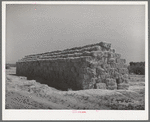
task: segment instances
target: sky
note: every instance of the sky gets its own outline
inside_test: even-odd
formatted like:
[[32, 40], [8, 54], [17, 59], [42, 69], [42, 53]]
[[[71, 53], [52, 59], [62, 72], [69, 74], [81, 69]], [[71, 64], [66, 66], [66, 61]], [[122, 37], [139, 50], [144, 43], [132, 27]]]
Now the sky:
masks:
[[137, 62], [145, 61], [145, 5], [56, 5], [24, 4], [8, 4], [6, 7], [6, 63], [16, 63], [20, 59], [27, 55], [47, 52], [80, 46], [97, 43], [102, 41], [110, 43], [112, 48], [115, 49], [116, 53], [121, 54], [121, 58], [126, 59], [127, 64], [132, 61]]

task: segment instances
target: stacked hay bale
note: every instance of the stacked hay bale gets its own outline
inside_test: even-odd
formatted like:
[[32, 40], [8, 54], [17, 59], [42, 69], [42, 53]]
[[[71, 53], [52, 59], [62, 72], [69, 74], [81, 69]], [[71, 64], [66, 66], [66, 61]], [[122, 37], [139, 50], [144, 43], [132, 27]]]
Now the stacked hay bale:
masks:
[[116, 53], [114, 49], [111, 49], [111, 44], [103, 42], [98, 43], [90, 45], [87, 45], [83, 47], [77, 47], [60, 51], [56, 51], [39, 54], [25, 56], [24, 58], [17, 62], [17, 75], [22, 75], [31, 78], [35, 79], [33, 78], [39, 77], [48, 80], [47, 85], [51, 85], [52, 82], [56, 84], [57, 86], [62, 87], [62, 84], [66, 86], [67, 88], [71, 88], [75, 90], [88, 89], [111, 89], [109, 90], [118, 89], [128, 89], [129, 85], [128, 84], [128, 71], [125, 59], [121, 59], [121, 55]]

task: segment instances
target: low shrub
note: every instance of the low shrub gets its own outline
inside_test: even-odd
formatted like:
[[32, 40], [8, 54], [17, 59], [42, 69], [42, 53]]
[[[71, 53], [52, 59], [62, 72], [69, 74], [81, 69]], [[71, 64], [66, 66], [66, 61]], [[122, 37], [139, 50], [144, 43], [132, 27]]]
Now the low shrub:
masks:
[[141, 104], [133, 103], [135, 102], [130, 99], [125, 99], [121, 98], [123, 99], [113, 99], [110, 103], [109, 105], [112, 110], [145, 110], [145, 106], [144, 102], [141, 102]]

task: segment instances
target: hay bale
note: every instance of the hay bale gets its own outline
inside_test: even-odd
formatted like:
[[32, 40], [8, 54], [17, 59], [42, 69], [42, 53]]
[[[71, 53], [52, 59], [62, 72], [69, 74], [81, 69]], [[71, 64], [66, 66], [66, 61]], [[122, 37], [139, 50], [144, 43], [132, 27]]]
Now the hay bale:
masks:
[[98, 78], [94, 81], [96, 81], [96, 83], [103, 83], [101, 78]]
[[99, 46], [95, 46], [91, 47], [91, 50], [89, 51], [96, 51], [101, 50], [101, 47]]
[[106, 63], [107, 65], [108, 59], [107, 57], [106, 57], [104, 57], [104, 63]]
[[117, 89], [117, 87], [116, 80], [114, 79], [108, 78], [107, 77], [106, 82], [107, 89], [112, 90]]
[[121, 89], [128, 90], [129, 86], [129, 84], [127, 83], [121, 83], [117, 85], [117, 89]]
[[114, 53], [114, 57], [116, 58], [120, 58], [121, 56], [121, 54]]
[[109, 55], [109, 51], [104, 51], [103, 54], [104, 57], [108, 58]]
[[120, 77], [116, 79], [116, 83], [118, 84], [123, 83], [123, 79]]
[[105, 70], [101, 67], [99, 65], [96, 69], [96, 72], [97, 74], [101, 74], [105, 72]]
[[115, 79], [107, 78], [105, 81], [106, 85], [108, 86], [112, 85], [110, 86], [116, 85], [116, 80]]
[[106, 89], [106, 84], [104, 83], [96, 83], [95, 86], [96, 89]]
[[107, 66], [108, 68], [107, 63], [104, 63], [101, 65], [101, 66], [105, 71]]
[[74, 56], [78, 57], [82, 55], [82, 53], [74, 53]]
[[124, 63], [123, 68], [128, 68], [128, 66], [129, 65], [125, 64]]
[[117, 89], [117, 85], [112, 85], [114, 86], [107, 86], [106, 88], [110, 90], [114, 90]]
[[105, 73], [105, 78], [110, 78], [110, 74], [109, 73]]
[[114, 72], [114, 76], [117, 80], [119, 77], [119, 72], [117, 71]]
[[97, 45], [95, 46], [85, 47], [80, 50], [81, 51], [91, 51], [89, 52], [93, 51], [96, 51], [101, 50], [101, 47]]
[[91, 78], [90, 83], [95, 84], [96, 82], [96, 78]]
[[115, 58], [114, 53], [110, 52], [108, 54], [108, 58]]
[[91, 56], [91, 52], [87, 51], [85, 51], [81, 54], [84, 56]]
[[92, 51], [90, 55], [91, 56], [94, 58], [96, 58], [97, 57], [97, 53], [94, 51]]
[[96, 68], [98, 66], [98, 62], [94, 61], [90, 61], [92, 62], [89, 62], [89, 67], [92, 68]]
[[124, 59], [120, 59], [120, 63], [125, 64], [126, 62], [126, 60]]
[[105, 74], [101, 74], [103, 75], [100, 75], [101, 79], [104, 81], [106, 79], [106, 75]]
[[112, 68], [116, 68], [117, 66], [116, 65], [118, 64], [114, 63], [110, 63], [110, 67]]
[[92, 69], [88, 67], [84, 68], [84, 73], [90, 75], [88, 76], [92, 77], [96, 76], [96, 69]]
[[110, 52], [115, 53], [115, 49], [110, 49]]
[[120, 63], [120, 58], [116, 58], [116, 63]]
[[108, 58], [108, 63], [115, 63], [115, 58]]
[[111, 76], [114, 75], [116, 69], [114, 68], [108, 68], [107, 71]]
[[122, 81], [123, 79], [123, 83], [127, 83], [128, 84], [130, 80], [128, 78], [124, 78], [123, 76]]
[[118, 72], [121, 74], [128, 74], [128, 69], [126, 68], [118, 68]]
[[128, 79], [129, 77], [129, 75], [128, 74], [124, 74], [123, 77], [124, 78]]
[[100, 42], [99, 45], [102, 47], [104, 47], [104, 49], [109, 50], [111, 48], [111, 44], [109, 43], [104, 42]]
[[122, 68], [118, 68], [118, 71], [121, 75], [123, 72]]
[[88, 89], [94, 89], [95, 85], [93, 83], [89, 83], [88, 85]]
[[97, 56], [97, 59], [100, 60], [101, 60], [101, 59], [103, 56], [104, 55], [103, 52], [96, 52]]
[[105, 57], [102, 57], [101, 60], [104, 64], [105, 61]]
[[87, 86], [88, 88], [86, 89], [94, 89], [94, 84], [88, 84]]

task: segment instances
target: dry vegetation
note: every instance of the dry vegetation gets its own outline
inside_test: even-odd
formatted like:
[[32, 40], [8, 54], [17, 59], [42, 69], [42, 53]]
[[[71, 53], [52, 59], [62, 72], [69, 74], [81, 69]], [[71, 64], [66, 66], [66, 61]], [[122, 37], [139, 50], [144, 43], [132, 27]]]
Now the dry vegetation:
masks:
[[84, 109], [91, 110], [89, 109], [102, 110], [144, 110], [145, 104], [145, 76], [143, 75], [130, 75], [130, 80], [129, 84], [130, 84], [129, 90], [111, 90], [93, 89], [87, 90], [73, 91], [69, 88], [68, 91], [61, 91], [43, 84], [38, 83], [34, 80], [27, 80], [26, 77], [19, 77], [14, 74], [16, 74], [16, 70], [14, 67], [10, 67], [12, 68], [6, 70], [7, 74], [6, 79], [6, 109]]

